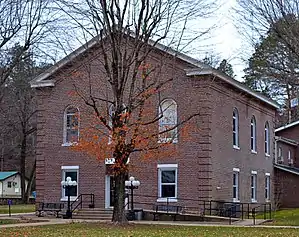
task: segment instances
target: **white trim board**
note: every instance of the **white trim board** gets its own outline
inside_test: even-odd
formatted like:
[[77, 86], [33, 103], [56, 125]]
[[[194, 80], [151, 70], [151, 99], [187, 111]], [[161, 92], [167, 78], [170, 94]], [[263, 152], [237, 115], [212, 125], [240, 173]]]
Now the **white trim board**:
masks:
[[71, 170], [79, 169], [79, 166], [61, 166], [61, 170], [70, 170], [73, 169]]
[[299, 120], [296, 121], [291, 123], [290, 123], [286, 125], [280, 127], [276, 129], [275, 128], [275, 132], [278, 132], [283, 130], [294, 126], [299, 125]]
[[178, 164], [159, 164], [158, 163], [157, 168], [178, 168]]

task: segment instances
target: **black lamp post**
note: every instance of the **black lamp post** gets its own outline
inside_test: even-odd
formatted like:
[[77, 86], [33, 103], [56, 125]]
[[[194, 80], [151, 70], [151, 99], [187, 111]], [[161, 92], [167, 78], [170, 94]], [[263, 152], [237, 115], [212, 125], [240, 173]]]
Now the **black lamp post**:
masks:
[[64, 188], [67, 193], [68, 197], [68, 205], [65, 217], [63, 218], [70, 219], [72, 218], [71, 204], [70, 201], [70, 191], [71, 187], [78, 185], [76, 181], [72, 181], [71, 178], [72, 177], [68, 177], [67, 176], [66, 181], [62, 181], [61, 184], [63, 188]]
[[126, 188], [131, 190], [131, 200], [130, 215], [132, 220], [136, 219], [135, 218], [134, 209], [133, 194], [133, 190], [135, 189], [139, 189], [138, 188], [140, 185], [140, 181], [136, 180], [135, 179], [132, 175], [127, 182], [126, 180], [125, 183]]

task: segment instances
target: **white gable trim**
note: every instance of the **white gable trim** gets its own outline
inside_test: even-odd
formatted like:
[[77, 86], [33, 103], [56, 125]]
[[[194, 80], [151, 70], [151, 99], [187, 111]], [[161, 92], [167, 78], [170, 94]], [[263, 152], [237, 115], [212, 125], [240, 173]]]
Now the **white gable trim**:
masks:
[[231, 85], [240, 90], [262, 101], [271, 106], [276, 108], [276, 109], [280, 108], [279, 104], [276, 103], [276, 102], [269, 99], [257, 92], [253, 91], [246, 86], [224, 74], [214, 69], [189, 69], [187, 70], [186, 71], [186, 75], [189, 76], [211, 75], [217, 76], [220, 79]]
[[[75, 59], [78, 56], [98, 43], [100, 39], [98, 35], [80, 47], [62, 59], [43, 73], [38, 76], [31, 81], [30, 83], [33, 88], [41, 87], [45, 87], [45, 84], [44, 86], [40, 86], [39, 82], [40, 82], [46, 79], [68, 63]], [[156, 48], [173, 56], [175, 56], [182, 60], [191, 64], [197, 67], [204, 68], [209, 68], [211, 67], [193, 58], [170, 48], [153, 40], [148, 40], [148, 44], [155, 47]], [[132, 38], [133, 37], [135, 36], [131, 34]], [[51, 86], [53, 85], [49, 85], [47, 86]]]

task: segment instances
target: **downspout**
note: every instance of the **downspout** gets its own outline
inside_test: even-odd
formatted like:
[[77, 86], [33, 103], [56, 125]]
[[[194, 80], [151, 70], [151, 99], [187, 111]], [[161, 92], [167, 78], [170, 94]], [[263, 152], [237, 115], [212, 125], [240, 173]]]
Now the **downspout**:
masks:
[[275, 158], [274, 163], [277, 164], [277, 155], [278, 157], [277, 150], [277, 142], [278, 138], [279, 137], [275, 136], [275, 149], [274, 147], [275, 157], [274, 155]]
[[2, 189], [1, 196], [3, 199], [3, 186], [4, 186], [2, 181], [0, 181], [2, 185]]

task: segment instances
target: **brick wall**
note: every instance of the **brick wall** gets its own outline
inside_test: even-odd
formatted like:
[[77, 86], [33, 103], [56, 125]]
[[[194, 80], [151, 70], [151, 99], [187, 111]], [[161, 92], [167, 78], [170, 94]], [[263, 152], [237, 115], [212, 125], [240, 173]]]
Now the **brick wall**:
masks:
[[[193, 67], [185, 62], [168, 57], [156, 51], [148, 61], [153, 65], [160, 65], [160, 72], [158, 76], [166, 80], [173, 77], [173, 81], [161, 93], [161, 99], [168, 98], [174, 99], [177, 103], [179, 121], [191, 114], [200, 112], [200, 116], [190, 121], [196, 132], [191, 132], [192, 139], [187, 142], [180, 139], [174, 146], [179, 151], [177, 157], [166, 157], [160, 160], [146, 162], [139, 160], [138, 154], [132, 156], [130, 161], [134, 166], [130, 173], [140, 180], [141, 185], [135, 194], [152, 195], [151, 201], [155, 201], [158, 194], [157, 186], [158, 180], [157, 164], [178, 164], [178, 198], [209, 199], [223, 199], [231, 201], [232, 173], [233, 168], [240, 168], [240, 176], [242, 180], [241, 191], [241, 201], [248, 201], [250, 195], [249, 179], [251, 170], [256, 170], [258, 174], [258, 201], [263, 202], [264, 191], [262, 182], [265, 172], [272, 173], [272, 156], [265, 158], [263, 143], [264, 125], [267, 120], [270, 124], [271, 130], [271, 139], [273, 139], [273, 127], [274, 109], [268, 107], [234, 91], [228, 85], [220, 84], [208, 77], [186, 77], [184, 69]], [[38, 107], [37, 166], [36, 182], [37, 190], [37, 201], [59, 201], [61, 197], [61, 166], [79, 166], [79, 193], [94, 193], [96, 197], [96, 206], [104, 207], [106, 168], [103, 161], [100, 162], [93, 158], [81, 153], [72, 151], [67, 147], [62, 146], [63, 140], [63, 114], [66, 107], [75, 102], [69, 95], [69, 91], [73, 90], [73, 84], [80, 85], [81, 89], [86, 89], [88, 75], [72, 80], [69, 75], [73, 72], [81, 72], [86, 73], [86, 68], [89, 68], [93, 86], [99, 93], [109, 98], [110, 89], [99, 72], [103, 70], [100, 57], [95, 50], [90, 53], [78, 58], [49, 78], [56, 81], [55, 87], [38, 89]], [[232, 110], [234, 106], [238, 108], [240, 116], [240, 145], [241, 149], [237, 151], [232, 148]], [[252, 114], [256, 115], [258, 136], [258, 154], [250, 154], [250, 120]], [[87, 107], [79, 99], [75, 105], [80, 109], [80, 113], [87, 112]], [[158, 97], [152, 100], [156, 106], [152, 108], [155, 114], [158, 109]], [[214, 189], [218, 186], [222, 187], [218, 192]], [[80, 126], [84, 127], [84, 120]], [[271, 151], [274, 146], [271, 142]]]
[[[270, 173], [272, 179], [273, 177], [272, 161], [274, 156], [273, 150], [274, 146], [274, 125], [275, 111], [261, 103], [231, 88], [220, 81], [214, 80], [212, 87], [213, 90], [211, 99], [212, 109], [212, 158], [211, 156], [213, 176], [212, 183], [213, 188], [212, 193], [213, 199], [217, 199], [229, 201], [233, 201], [232, 185], [233, 183], [233, 168], [240, 168], [239, 177], [239, 194], [241, 202], [251, 202], [251, 171], [257, 171], [257, 202], [265, 203], [265, 173]], [[239, 119], [239, 149], [233, 148], [233, 134], [232, 130], [233, 126], [233, 111], [235, 107], [238, 111]], [[250, 144], [251, 119], [255, 115], [256, 122], [257, 144], [257, 153], [252, 153]], [[270, 132], [270, 156], [266, 156], [264, 148], [264, 131], [266, 122], [269, 122]]]

